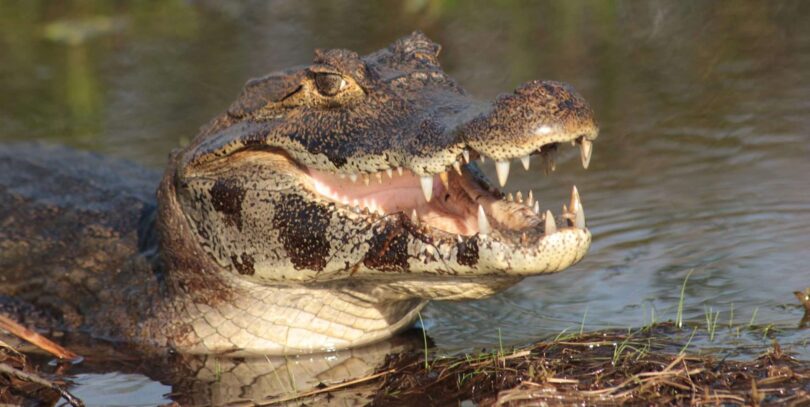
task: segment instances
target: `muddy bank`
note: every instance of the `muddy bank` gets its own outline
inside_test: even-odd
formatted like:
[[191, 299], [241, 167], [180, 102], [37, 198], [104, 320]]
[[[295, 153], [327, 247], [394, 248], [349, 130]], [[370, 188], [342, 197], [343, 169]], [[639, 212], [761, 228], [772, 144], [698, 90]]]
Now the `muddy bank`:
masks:
[[355, 386], [367, 391], [371, 385], [375, 391], [368, 401], [368, 405], [452, 405], [468, 400], [480, 405], [573, 405], [609, 405], [622, 404], [655, 405], [715, 404], [736, 405], [810, 405], [810, 362], [798, 360], [782, 350], [777, 342], [758, 357], [746, 360], [730, 360], [714, 355], [705, 355], [684, 351], [688, 345], [672, 339], [680, 330], [669, 322], [634, 331], [606, 331], [559, 338], [520, 349], [492, 349], [473, 354], [439, 357], [417, 350], [387, 356], [384, 364], [374, 374], [343, 384], [317, 389], [310, 392], [264, 401], [267, 405], [328, 399], [331, 391], [348, 392]]

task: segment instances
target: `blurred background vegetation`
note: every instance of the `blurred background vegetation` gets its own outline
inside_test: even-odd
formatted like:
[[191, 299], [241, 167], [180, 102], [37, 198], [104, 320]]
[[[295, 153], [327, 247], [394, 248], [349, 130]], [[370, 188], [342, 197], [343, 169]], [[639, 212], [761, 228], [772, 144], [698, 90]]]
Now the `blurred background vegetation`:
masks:
[[[47, 139], [123, 155], [159, 168], [169, 148], [193, 136], [199, 126], [227, 105], [247, 78], [293, 64], [308, 63], [315, 47], [342, 47], [364, 52], [374, 50], [415, 29], [422, 30], [446, 48], [441, 58], [446, 69], [472, 92], [486, 98], [535, 77], [570, 81], [591, 100], [604, 123], [613, 123], [624, 115], [636, 115], [658, 103], [695, 103], [684, 96], [693, 88], [720, 86], [718, 75], [751, 70], [769, 70], [780, 64], [771, 80], [776, 91], [803, 79], [791, 50], [807, 44], [796, 44], [792, 30], [809, 30], [800, 20], [807, 14], [807, 2], [712, 1], [512, 1], [404, 0], [363, 2], [341, 1], [114, 1], [92, 0], [58, 1], [0, 1], [0, 140]], [[725, 101], [700, 100], [716, 108]]]

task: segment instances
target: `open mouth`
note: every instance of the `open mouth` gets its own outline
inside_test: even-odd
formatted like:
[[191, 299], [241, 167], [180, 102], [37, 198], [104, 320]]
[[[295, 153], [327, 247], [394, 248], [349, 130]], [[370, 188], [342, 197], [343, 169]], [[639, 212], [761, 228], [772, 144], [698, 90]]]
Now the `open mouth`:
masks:
[[[556, 232], [561, 228], [585, 229], [585, 214], [577, 189], [573, 186], [570, 201], [564, 206], [561, 216], [556, 219], [550, 210], [542, 208], [533, 192], [509, 194], [502, 193], [482, 172], [475, 161], [487, 159], [474, 150], [466, 149], [443, 173], [421, 176], [400, 167], [369, 174], [338, 174], [308, 168], [314, 192], [354, 213], [372, 216], [383, 216], [401, 213], [407, 216], [413, 224], [429, 228], [434, 235], [444, 233], [464, 236], [498, 234], [525, 243]], [[529, 155], [516, 158], [525, 169], [529, 168], [532, 156], [540, 157], [546, 170], [554, 170], [554, 157], [560, 145], [567, 142], [554, 142], [540, 146]], [[592, 151], [592, 141], [584, 136], [569, 139], [570, 145], [579, 146], [583, 167], [588, 167]], [[495, 162], [499, 186], [505, 187], [512, 162], [505, 160]]]

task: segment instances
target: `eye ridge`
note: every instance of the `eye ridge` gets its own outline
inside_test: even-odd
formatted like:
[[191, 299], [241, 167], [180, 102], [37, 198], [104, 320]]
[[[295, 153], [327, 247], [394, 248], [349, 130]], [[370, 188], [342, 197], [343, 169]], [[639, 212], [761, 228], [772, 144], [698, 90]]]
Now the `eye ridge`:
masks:
[[335, 96], [347, 87], [348, 83], [341, 75], [330, 73], [316, 73], [314, 79], [318, 92], [325, 96]]

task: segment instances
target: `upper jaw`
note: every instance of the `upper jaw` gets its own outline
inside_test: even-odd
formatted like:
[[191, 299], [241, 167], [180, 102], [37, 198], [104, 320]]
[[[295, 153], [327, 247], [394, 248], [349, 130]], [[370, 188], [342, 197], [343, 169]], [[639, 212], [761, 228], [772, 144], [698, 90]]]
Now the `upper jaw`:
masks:
[[585, 229], [584, 209], [578, 191], [573, 187], [570, 201], [563, 206], [563, 211], [555, 218], [551, 211], [546, 209], [541, 210], [539, 203], [532, 191], [505, 194], [495, 187], [482, 172], [475, 161], [434, 176], [418, 176], [407, 170], [379, 172], [362, 178], [329, 173], [303, 167], [308, 176], [307, 188], [314, 193], [313, 199], [332, 201], [352, 218], [365, 218], [369, 221], [375, 222], [393, 214], [401, 213], [413, 230], [423, 230], [425, 234], [440, 238], [460, 239], [475, 235], [494, 238], [524, 246], [564, 228]]

